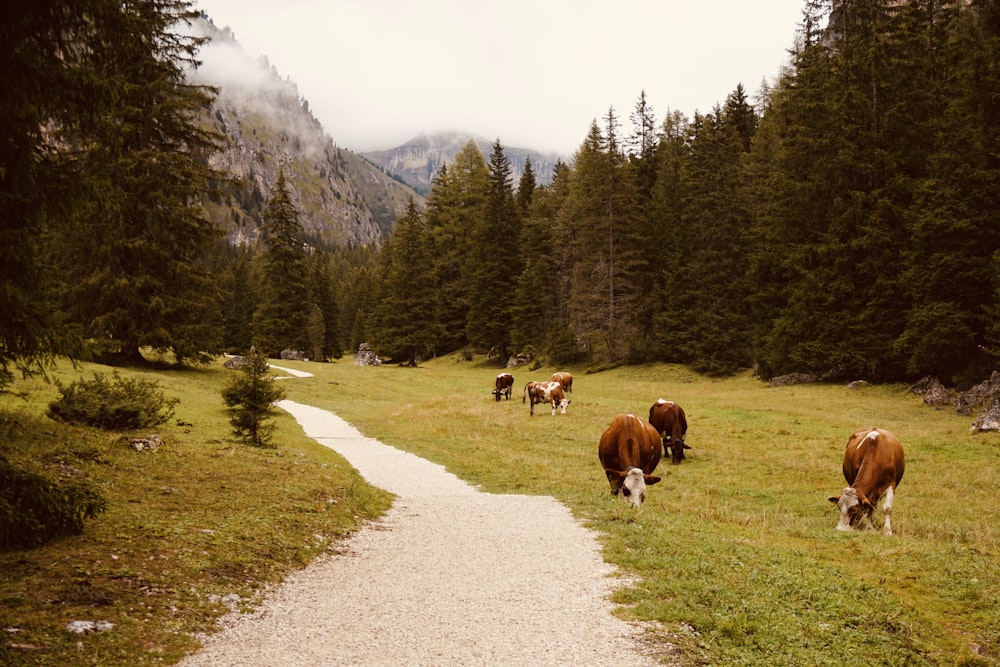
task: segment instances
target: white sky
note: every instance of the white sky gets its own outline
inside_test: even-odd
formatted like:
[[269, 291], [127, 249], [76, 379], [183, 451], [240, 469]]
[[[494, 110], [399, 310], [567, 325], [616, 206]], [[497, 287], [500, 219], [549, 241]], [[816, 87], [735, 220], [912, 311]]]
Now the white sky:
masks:
[[610, 106], [617, 112], [623, 136], [632, 132], [630, 116], [643, 89], [659, 126], [668, 110], [709, 112], [741, 83], [753, 101], [763, 80], [773, 81], [787, 61], [805, 0], [494, 0], [488, 3], [475, 0], [194, 0], [219, 28], [229, 27], [251, 59], [265, 54], [282, 78], [291, 78], [335, 144], [359, 152], [392, 148], [423, 132], [454, 130], [500, 140], [504, 146], [530, 148], [571, 157], [585, 139], [594, 118], [601, 126]]

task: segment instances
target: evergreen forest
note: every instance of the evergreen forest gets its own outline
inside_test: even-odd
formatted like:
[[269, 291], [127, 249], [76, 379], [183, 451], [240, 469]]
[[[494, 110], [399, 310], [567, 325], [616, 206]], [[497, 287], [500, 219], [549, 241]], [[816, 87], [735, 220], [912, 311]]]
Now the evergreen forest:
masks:
[[198, 119], [215, 91], [187, 83], [183, 72], [196, 61], [199, 41], [173, 29], [196, 14], [185, 0], [138, 2], [44, 0], [0, 9], [0, 77], [6, 92], [0, 107], [0, 372], [38, 369], [53, 355], [140, 364], [143, 349], [169, 353], [181, 364], [256, 346], [273, 357], [289, 347], [318, 360], [336, 359], [366, 341], [381, 358], [407, 364], [451, 352], [542, 355], [556, 364], [616, 365], [657, 360], [681, 364], [713, 376], [753, 368], [763, 378], [796, 372], [833, 380], [901, 381], [931, 375], [953, 384], [979, 381], [995, 367], [1000, 340], [1000, 1], [987, 0], [803, 0], [803, 19], [784, 72], [752, 94], [740, 83], [709, 113], [656, 115], [643, 91], [624, 120], [613, 107], [595, 119], [570, 162], [558, 164], [548, 185], [539, 185], [530, 165], [516, 184], [499, 138], [485, 157], [472, 142], [435, 176], [424, 210], [412, 204], [380, 248], [306, 245], [284, 174], [265, 207], [259, 247], [232, 247], [198, 203], [228, 185], [206, 160], [221, 141]]

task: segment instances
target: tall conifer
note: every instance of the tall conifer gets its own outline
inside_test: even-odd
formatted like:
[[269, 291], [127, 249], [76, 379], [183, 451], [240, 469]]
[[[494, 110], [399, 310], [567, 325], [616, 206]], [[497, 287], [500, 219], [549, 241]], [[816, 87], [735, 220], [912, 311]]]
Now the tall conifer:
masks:
[[416, 365], [419, 358], [427, 358], [436, 352], [440, 338], [439, 313], [439, 294], [432, 256], [433, 249], [423, 217], [411, 199], [404, 215], [397, 221], [393, 234], [383, 246], [376, 291], [377, 297], [371, 319], [370, 329], [372, 346], [378, 355], [412, 366]]
[[513, 299], [515, 280], [522, 270], [519, 252], [520, 221], [514, 196], [510, 163], [499, 140], [494, 143], [489, 160], [489, 181], [485, 204], [485, 214], [469, 232], [472, 241], [467, 270], [470, 289], [469, 293], [470, 307], [466, 326], [469, 343], [483, 350], [497, 349], [502, 359], [506, 359], [509, 350], [512, 321], [511, 303]]
[[283, 170], [280, 170], [272, 194], [266, 205], [261, 233], [265, 248], [263, 259], [265, 284], [264, 293], [254, 318], [254, 340], [265, 356], [277, 357], [283, 349], [290, 349], [305, 352], [311, 350], [308, 334], [310, 295], [308, 284], [308, 270], [299, 212], [293, 200]]

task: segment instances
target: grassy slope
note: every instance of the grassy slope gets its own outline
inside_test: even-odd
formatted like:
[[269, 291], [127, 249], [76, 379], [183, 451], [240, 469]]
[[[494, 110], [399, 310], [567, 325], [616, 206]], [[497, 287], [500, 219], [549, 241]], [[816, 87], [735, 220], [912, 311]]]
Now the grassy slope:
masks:
[[[489, 394], [496, 369], [446, 358], [417, 369], [330, 367], [326, 387], [295, 385], [290, 396], [333, 409], [370, 435], [449, 466], [455, 473], [492, 491], [553, 494], [569, 504], [578, 516], [604, 535], [605, 556], [641, 581], [618, 596], [629, 617], [661, 621], [690, 663], [784, 665], [994, 664], [1000, 648], [1000, 622], [997, 535], [1000, 435], [968, 433], [970, 418], [928, 408], [902, 385], [859, 389], [823, 385], [770, 388], [747, 376], [712, 381], [680, 368], [660, 365], [624, 368], [590, 375], [578, 370], [568, 415], [552, 417], [545, 409], [532, 418], [519, 398], [525, 381], [546, 378], [554, 369], [516, 370], [514, 401], [495, 404]], [[649, 491], [645, 508], [636, 515], [611, 502], [596, 456], [596, 440], [615, 414], [628, 411], [644, 416], [659, 396], [683, 404], [690, 423], [688, 460], [680, 466], [660, 464], [665, 480]], [[841, 534], [834, 530], [837, 510], [827, 499], [845, 486], [840, 467], [848, 434], [870, 424], [895, 430], [907, 450], [908, 470], [898, 492], [892, 539], [873, 533]]]
[[[216, 618], [228, 609], [222, 598], [237, 595], [249, 602], [255, 593], [322, 553], [362, 521], [387, 509], [389, 496], [370, 487], [338, 456], [304, 436], [295, 421], [283, 413], [277, 414], [279, 449], [254, 449], [233, 442], [219, 391], [229, 372], [216, 368], [208, 370], [136, 373], [161, 380], [166, 395], [180, 398], [175, 422], [155, 429], [166, 442], [158, 451], [138, 453], [130, 449], [124, 436], [66, 427], [39, 416], [58, 392], [41, 382], [27, 383], [32, 395], [28, 403], [10, 397], [0, 398], [0, 454], [46, 473], [75, 472], [99, 488], [109, 501], [109, 511], [87, 525], [84, 534], [26, 552], [0, 553], [0, 664], [6, 665], [137, 665], [172, 664], [198, 644], [194, 633], [210, 631]], [[110, 621], [117, 627], [111, 632], [79, 636], [64, 630], [70, 620]], [[62, 366], [54, 375], [69, 384], [79, 373]], [[79, 371], [89, 378], [100, 367], [85, 366]]]
[[[555, 495], [602, 535], [606, 557], [637, 581], [618, 595], [625, 617], [660, 621], [663, 640], [681, 646], [673, 657], [685, 664], [827, 665], [994, 664], [1000, 649], [1000, 624], [997, 534], [998, 435], [969, 435], [970, 418], [927, 408], [901, 385], [850, 391], [840, 385], [769, 388], [746, 376], [712, 381], [677, 367], [654, 365], [587, 374], [578, 368], [568, 415], [553, 417], [544, 409], [531, 418], [519, 395], [525, 381], [546, 378], [555, 369], [516, 370], [514, 401], [494, 403], [490, 392], [497, 369], [448, 357], [414, 368], [285, 363], [317, 374], [285, 383], [290, 399], [332, 409], [371, 436], [435, 461], [489, 491]], [[39, 428], [59, 435], [30, 446], [45, 460], [70, 459], [116, 499], [111, 512], [89, 526], [85, 535], [24, 554], [0, 554], [0, 626], [26, 629], [5, 639], [50, 650], [0, 649], [0, 660], [17, 664], [167, 664], [192, 642], [187, 633], [206, 626], [222, 607], [207, 596], [249, 592], [327, 547], [312, 535], [332, 537], [384, 507], [384, 495], [370, 493], [335, 455], [308, 442], [287, 417], [278, 418], [281, 447], [276, 451], [249, 451], [230, 442], [218, 394], [222, 373], [196, 371], [162, 375], [168, 394], [183, 397], [176, 416], [194, 426], [165, 428], [168, 447], [152, 456], [134, 454], [109, 437], [87, 437], [83, 443], [50, 422]], [[644, 414], [659, 396], [683, 404], [690, 422], [688, 460], [680, 466], [661, 464], [664, 481], [650, 489], [645, 508], [635, 513], [612, 501], [596, 456], [596, 439], [617, 412]], [[893, 538], [870, 533], [835, 532], [836, 508], [826, 499], [845, 486], [839, 469], [847, 436], [856, 428], [875, 424], [895, 431], [906, 448], [908, 467], [897, 497]], [[118, 632], [82, 638], [82, 653], [71, 650], [77, 639], [60, 630], [68, 618], [104, 618], [120, 623]], [[38, 431], [33, 420], [23, 416], [0, 423], [0, 450], [11, 447], [12, 434]], [[38, 398], [24, 410], [40, 412]]]

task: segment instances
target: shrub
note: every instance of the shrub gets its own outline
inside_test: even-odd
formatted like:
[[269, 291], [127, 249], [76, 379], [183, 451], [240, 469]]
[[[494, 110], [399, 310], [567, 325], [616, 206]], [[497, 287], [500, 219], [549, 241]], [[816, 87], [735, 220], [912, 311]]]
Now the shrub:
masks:
[[96, 491], [86, 485], [78, 483], [56, 483], [41, 475], [17, 468], [0, 456], [0, 549], [27, 548], [38, 546], [58, 537], [82, 533], [85, 518], [94, 518], [107, 509], [105, 499]]
[[248, 444], [259, 447], [269, 446], [274, 427], [267, 423], [269, 411], [274, 404], [285, 397], [284, 390], [275, 385], [275, 379], [268, 374], [268, 361], [262, 354], [252, 348], [239, 372], [222, 391], [224, 402], [232, 409], [230, 419], [234, 434]]
[[49, 404], [47, 415], [56, 421], [90, 426], [106, 430], [123, 431], [146, 428], [164, 423], [174, 415], [174, 407], [179, 399], [165, 397], [157, 382], [149, 380], [122, 378], [115, 371], [109, 381], [107, 375], [94, 373], [93, 381], [79, 380], [66, 387], [56, 383], [62, 397]]

